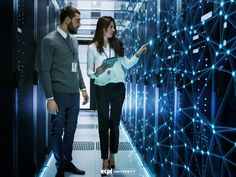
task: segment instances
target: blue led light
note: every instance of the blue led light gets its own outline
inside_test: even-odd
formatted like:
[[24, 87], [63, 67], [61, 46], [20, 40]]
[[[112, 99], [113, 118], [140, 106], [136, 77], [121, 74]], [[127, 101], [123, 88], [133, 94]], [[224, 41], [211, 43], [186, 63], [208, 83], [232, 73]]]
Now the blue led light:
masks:
[[233, 71], [232, 74], [233, 77], [235, 77], [235, 71]]
[[219, 49], [221, 49], [222, 48], [222, 44], [219, 44]]
[[219, 52], [216, 52], [215, 55], [218, 56], [219, 54]]
[[223, 14], [222, 10], [220, 10], [219, 15], [222, 15]]
[[224, 4], [223, 0], [222, 2], [221, 0], [220, 6], [222, 7]]
[[236, 141], [234, 144], [235, 148], [236, 146]]
[[224, 17], [225, 21], [228, 17], [228, 15], [225, 15]]
[[211, 152], [207, 151], [207, 155], [210, 155], [210, 153]]
[[230, 54], [230, 50], [228, 50], [226, 52], [228, 56]]
[[215, 68], [215, 64], [214, 66], [213, 64], [211, 68], [214, 70]]
[[211, 38], [207, 37], [207, 41], [210, 41], [210, 39]]
[[152, 47], [153, 42], [151, 39], [149, 42], [150, 47], [151, 45]]

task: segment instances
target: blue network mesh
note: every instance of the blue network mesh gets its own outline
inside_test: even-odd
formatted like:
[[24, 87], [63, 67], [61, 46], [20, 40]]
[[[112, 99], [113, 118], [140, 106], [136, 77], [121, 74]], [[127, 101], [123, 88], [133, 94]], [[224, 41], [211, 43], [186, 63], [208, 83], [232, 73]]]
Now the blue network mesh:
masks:
[[126, 97], [123, 113], [123, 121], [135, 145], [154, 176], [225, 176], [236, 176], [236, 49], [236, 0], [219, 1], [207, 0], [148, 0], [140, 2], [139, 10], [135, 9], [137, 2], [130, 2], [129, 6], [134, 8], [124, 15], [124, 20], [127, 21], [121, 34], [127, 55], [131, 57], [141, 45], [149, 41], [148, 51], [146, 55], [142, 56], [138, 64], [127, 72]]

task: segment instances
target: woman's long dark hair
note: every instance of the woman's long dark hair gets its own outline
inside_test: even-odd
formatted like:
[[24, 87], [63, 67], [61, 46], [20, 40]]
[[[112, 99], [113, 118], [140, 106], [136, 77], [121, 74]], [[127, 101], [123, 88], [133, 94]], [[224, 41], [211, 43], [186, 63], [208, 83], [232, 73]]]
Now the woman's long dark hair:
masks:
[[106, 30], [112, 21], [114, 24], [115, 32], [113, 34], [112, 38], [110, 38], [108, 39], [110, 47], [113, 49], [114, 49], [115, 53], [116, 56], [123, 57], [124, 55], [124, 50], [123, 43], [115, 36], [117, 31], [116, 30], [116, 26], [115, 21], [112, 17], [108, 16], [104, 16], [99, 18], [97, 24], [94, 37], [91, 42], [92, 43], [97, 42], [97, 49], [100, 54], [103, 52], [104, 40], [103, 31], [104, 27]]

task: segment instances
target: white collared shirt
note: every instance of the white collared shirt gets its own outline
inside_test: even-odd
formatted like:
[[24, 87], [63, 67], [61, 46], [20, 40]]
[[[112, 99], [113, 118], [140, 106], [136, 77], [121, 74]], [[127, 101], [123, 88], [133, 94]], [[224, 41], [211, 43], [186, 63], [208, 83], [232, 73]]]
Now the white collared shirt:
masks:
[[122, 57], [118, 57], [118, 61], [113, 65], [113, 67], [106, 69], [106, 71], [98, 76], [98, 77], [94, 74], [97, 68], [102, 65], [103, 60], [107, 59], [107, 57], [114, 57], [115, 53], [113, 49], [110, 49], [109, 43], [106, 47], [103, 48], [105, 52], [100, 54], [97, 50], [95, 43], [93, 43], [89, 45], [87, 52], [87, 73], [89, 78], [95, 79], [95, 84], [101, 86], [103, 86], [109, 83], [112, 83], [125, 82], [125, 74], [122, 68], [123, 65], [127, 70], [133, 66], [137, 63], [139, 59], [135, 55], [129, 59], [126, 56]]
[[67, 35], [66, 31], [65, 33], [58, 25], [57, 30], [57, 31], [61, 34], [64, 39], [66, 39]]

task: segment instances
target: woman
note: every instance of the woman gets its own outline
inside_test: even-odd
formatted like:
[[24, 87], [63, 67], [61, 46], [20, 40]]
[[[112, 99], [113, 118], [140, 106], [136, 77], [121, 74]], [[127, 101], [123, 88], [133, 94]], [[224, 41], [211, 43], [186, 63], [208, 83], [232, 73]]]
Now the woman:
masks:
[[[105, 176], [108, 174], [104, 173], [108, 168], [115, 168], [115, 161], [114, 154], [118, 152], [119, 134], [119, 126], [123, 102], [125, 98], [124, 73], [122, 66], [128, 69], [135, 65], [138, 61], [141, 54], [145, 53], [147, 49], [145, 44], [140, 48], [130, 60], [124, 55], [124, 48], [122, 43], [116, 36], [116, 25], [113, 17], [105, 16], [98, 19], [95, 35], [91, 43], [88, 48], [87, 55], [87, 73], [90, 78], [95, 79], [95, 92], [97, 104], [98, 114], [99, 136], [100, 140], [101, 154], [101, 158], [103, 159], [101, 176]], [[107, 64], [102, 64], [104, 60], [112, 57], [116, 57], [117, 61], [113, 65]], [[110, 113], [109, 112], [109, 107], [111, 108]]]

